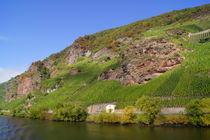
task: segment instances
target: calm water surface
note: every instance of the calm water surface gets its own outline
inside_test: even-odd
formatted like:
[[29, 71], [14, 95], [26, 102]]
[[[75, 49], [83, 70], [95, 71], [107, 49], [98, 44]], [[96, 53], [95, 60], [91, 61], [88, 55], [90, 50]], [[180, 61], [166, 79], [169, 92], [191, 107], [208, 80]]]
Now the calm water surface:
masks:
[[110, 125], [103, 125], [80, 123], [68, 123], [58, 122], [44, 121], [23, 119], [6, 117], [0, 116], [0, 140], [210, 140], [210, 128], [169, 128], [157, 127], [153, 128], [149, 127], [130, 126]]

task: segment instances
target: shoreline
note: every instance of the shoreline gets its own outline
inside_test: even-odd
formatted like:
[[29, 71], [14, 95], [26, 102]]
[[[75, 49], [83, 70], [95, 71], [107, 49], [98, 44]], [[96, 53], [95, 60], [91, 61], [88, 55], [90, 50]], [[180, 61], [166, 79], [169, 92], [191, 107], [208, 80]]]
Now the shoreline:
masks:
[[176, 124], [171, 124], [167, 123], [163, 124], [150, 124], [146, 125], [148, 124], [134, 123], [129, 123], [125, 124], [119, 123], [102, 123], [98, 122], [82, 121], [75, 121], [77, 122], [69, 121], [56, 121], [48, 119], [33, 119], [26, 117], [20, 117], [8, 115], [0, 115], [0, 117], [7, 117], [13, 119], [23, 119], [39, 121], [43, 121], [52, 122], [63, 123], [76, 124], [74, 123], [83, 124], [81, 123], [87, 124], [104, 125], [122, 126], [134, 126], [145, 127], [149, 127], [154, 128], [152, 127], [173, 128], [210, 128], [210, 124], [209, 126], [204, 126], [188, 124], [180, 124], [182, 123]]

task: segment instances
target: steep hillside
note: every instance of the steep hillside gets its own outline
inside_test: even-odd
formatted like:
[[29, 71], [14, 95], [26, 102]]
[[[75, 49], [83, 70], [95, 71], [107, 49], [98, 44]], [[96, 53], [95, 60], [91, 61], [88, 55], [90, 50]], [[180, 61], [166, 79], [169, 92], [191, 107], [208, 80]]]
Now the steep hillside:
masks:
[[210, 4], [199, 7], [186, 9], [178, 11], [174, 11], [127, 25], [78, 38], [73, 44], [57, 54], [54, 54], [42, 61], [34, 62], [26, 72], [7, 82], [6, 86], [6, 100], [1, 108], [12, 109], [18, 106], [33, 108], [43, 108], [47, 110], [55, 108], [59, 103], [71, 101], [78, 102], [88, 105], [96, 103], [111, 102], [117, 102], [119, 108], [128, 105], [132, 105], [141, 95], [157, 96], [161, 96], [165, 106], [181, 106], [190, 100], [195, 98], [210, 97], [210, 61], [210, 43], [208, 38], [200, 41], [200, 43], [189, 43], [189, 33], [196, 33], [210, 28]]
[[6, 94], [6, 93], [5, 89], [6, 91], [5, 87], [5, 83], [1, 83], [3, 84], [0, 84], [0, 105], [2, 101], [3, 102], [5, 94]]

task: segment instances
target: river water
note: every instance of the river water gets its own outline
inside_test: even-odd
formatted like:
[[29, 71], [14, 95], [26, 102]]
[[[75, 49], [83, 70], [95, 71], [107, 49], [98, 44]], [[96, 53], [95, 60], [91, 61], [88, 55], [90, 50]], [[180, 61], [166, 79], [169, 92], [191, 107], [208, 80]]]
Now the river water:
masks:
[[210, 140], [210, 128], [195, 128], [183, 127], [179, 128], [163, 127], [147, 127], [133, 126], [109, 125], [105, 125], [82, 123], [74, 123], [56, 122], [35, 120], [23, 119], [15, 118], [0, 116], [0, 140]]

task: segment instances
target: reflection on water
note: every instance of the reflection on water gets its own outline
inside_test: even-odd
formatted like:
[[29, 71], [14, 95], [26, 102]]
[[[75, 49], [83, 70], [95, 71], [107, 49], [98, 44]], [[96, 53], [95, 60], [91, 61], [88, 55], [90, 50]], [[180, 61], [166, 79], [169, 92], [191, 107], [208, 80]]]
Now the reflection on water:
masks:
[[179, 128], [147, 127], [131, 126], [109, 125], [103, 125], [80, 123], [71, 123], [57, 122], [45, 121], [22, 119], [15, 118], [11, 118], [0, 116], [0, 140], [210, 140], [210, 128]]

